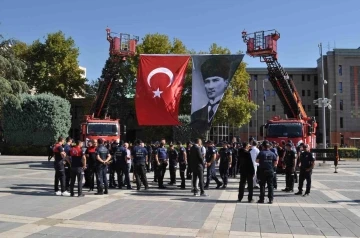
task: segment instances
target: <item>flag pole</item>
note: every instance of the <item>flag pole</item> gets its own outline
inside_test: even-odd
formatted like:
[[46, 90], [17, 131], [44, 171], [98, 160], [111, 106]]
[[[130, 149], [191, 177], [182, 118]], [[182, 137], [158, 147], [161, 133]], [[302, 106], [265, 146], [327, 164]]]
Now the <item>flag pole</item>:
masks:
[[[264, 93], [263, 97], [263, 101], [262, 116], [262, 126], [265, 125], [265, 115], [264, 117], [265, 102], [266, 95], [265, 88], [265, 79], [263, 79], [263, 95]], [[265, 134], [263, 134], [263, 141], [265, 138]]]
[[[256, 120], [255, 127], [255, 136], [258, 141], [258, 111], [260, 110], [256, 110], [256, 116], [255, 114], [256, 119], [254, 120]], [[256, 101], [256, 105], [258, 105], [258, 98], [257, 83], [257, 78], [254, 83], [255, 83]]]

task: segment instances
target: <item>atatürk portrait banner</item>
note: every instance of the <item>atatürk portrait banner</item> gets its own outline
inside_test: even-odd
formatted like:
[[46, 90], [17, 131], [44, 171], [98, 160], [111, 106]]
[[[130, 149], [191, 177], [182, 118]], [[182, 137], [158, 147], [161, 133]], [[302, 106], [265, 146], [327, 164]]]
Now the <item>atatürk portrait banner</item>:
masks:
[[192, 61], [193, 65], [192, 72], [192, 93], [191, 116], [191, 127], [201, 133], [203, 133], [210, 129], [214, 117], [225, 92], [234, 74], [238, 68], [245, 54], [241, 54], [239, 55], [192, 55]]

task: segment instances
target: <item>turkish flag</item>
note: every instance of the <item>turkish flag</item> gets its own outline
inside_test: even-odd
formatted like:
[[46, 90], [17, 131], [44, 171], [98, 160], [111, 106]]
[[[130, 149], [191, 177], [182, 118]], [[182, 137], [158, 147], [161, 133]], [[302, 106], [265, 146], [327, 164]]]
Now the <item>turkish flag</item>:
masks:
[[140, 55], [140, 62], [138, 68], [137, 75], [135, 103], [137, 119], [139, 125], [179, 125], [178, 116], [179, 104], [183, 87], [185, 72], [190, 56], [157, 55]]

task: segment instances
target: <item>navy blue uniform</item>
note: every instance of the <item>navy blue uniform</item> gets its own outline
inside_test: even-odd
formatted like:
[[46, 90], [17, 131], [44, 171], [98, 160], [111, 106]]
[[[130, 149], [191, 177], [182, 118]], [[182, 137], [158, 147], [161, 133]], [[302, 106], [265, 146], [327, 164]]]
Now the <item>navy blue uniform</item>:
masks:
[[300, 154], [300, 167], [299, 184], [299, 188], [298, 186], [299, 192], [302, 192], [304, 179], [305, 180], [307, 181], [306, 187], [306, 191], [305, 192], [306, 194], [310, 194], [311, 185], [312, 165], [315, 161], [314, 157], [313, 157], [312, 153], [305, 151], [304, 152]]
[[295, 173], [294, 167], [295, 165], [296, 153], [292, 150], [288, 151], [287, 150], [284, 158], [284, 161], [286, 166], [285, 170], [286, 178], [286, 189], [290, 191], [292, 191], [294, 187], [294, 171]]
[[146, 189], [148, 189], [148, 184], [146, 174], [145, 166], [146, 162], [146, 158], [148, 154], [146, 148], [139, 146], [135, 146], [132, 150], [131, 155], [132, 153], [133, 158], [135, 174], [136, 182], [137, 186], [137, 190], [140, 190], [141, 185], [141, 181]]
[[239, 157], [238, 163], [240, 170], [240, 180], [239, 185], [238, 200], [240, 201], [242, 200], [244, 195], [246, 181], [248, 184], [248, 202], [252, 201], [253, 197], [253, 180], [255, 173], [254, 165], [251, 156], [250, 152], [243, 148], [242, 148], [240, 149], [239, 150]]
[[110, 153], [112, 158], [109, 167], [109, 184], [110, 188], [113, 188], [117, 186], [116, 182], [115, 182], [116, 164], [116, 159], [114, 155], [117, 149], [118, 145], [118, 143], [114, 142], [110, 145]]
[[230, 163], [230, 158], [232, 155], [232, 150], [228, 148], [222, 148], [219, 150], [220, 162], [219, 168], [221, 179], [222, 177], [224, 187], [226, 187], [228, 182], [229, 166], [230, 168], [229, 161]]
[[[188, 164], [186, 174], [186, 179], [191, 180], [192, 178], [192, 171], [191, 167], [189, 163], [189, 161], [188, 162]], [[187, 159], [188, 157], [188, 161], [190, 157], [190, 153], [191, 147], [187, 147], [186, 149]]]
[[121, 189], [124, 185], [124, 176], [125, 178], [125, 183], [128, 189], [129, 188], [130, 190], [131, 186], [129, 176], [129, 165], [127, 162], [127, 152], [126, 148], [122, 146], [118, 146], [115, 151], [114, 154], [116, 167], [116, 171], [118, 179], [118, 188], [120, 188]]
[[151, 157], [152, 153], [152, 148], [149, 144], [147, 147], [146, 145], [146, 149], [148, 153], [148, 163], [146, 165], [146, 169], [148, 173], [149, 173], [151, 169], [150, 170], [152, 163]]
[[[274, 172], [273, 183], [274, 189], [277, 189], [277, 175], [276, 171], [277, 169], [278, 168], [274, 167]], [[278, 156], [278, 152], [277, 148], [271, 148], [270, 151], [272, 151], [278, 158], [279, 154]]]
[[180, 188], [185, 189], [185, 177], [186, 163], [185, 159], [186, 153], [186, 151], [184, 147], [180, 147], [178, 153], [178, 160], [180, 172], [181, 184]]
[[[108, 192], [107, 170], [107, 165], [103, 163], [102, 163], [97, 160], [96, 163], [97, 183], [98, 190], [98, 194], [103, 194], [103, 193], [107, 194]], [[109, 154], [110, 154], [108, 149], [103, 145], [101, 145], [97, 148], [96, 152], [97, 156], [99, 156], [102, 161], [106, 161]], [[105, 192], [104, 190], [105, 188]]]
[[273, 185], [274, 167], [274, 163], [277, 159], [275, 154], [269, 150], [263, 150], [258, 154], [257, 158], [259, 161], [258, 174], [260, 181], [259, 186], [260, 184], [260, 201], [262, 202], [264, 201], [265, 193], [265, 184], [267, 184], [268, 188], [268, 195], [269, 201], [273, 202], [273, 189], [274, 191]]
[[234, 147], [236, 146], [234, 145], [235, 146], [228, 148], [231, 149], [232, 153], [232, 165], [230, 169], [229, 170], [229, 175], [234, 178], [236, 177], [237, 173], [238, 154], [238, 149]]
[[163, 147], [159, 147], [157, 150], [157, 154], [160, 165], [159, 163], [158, 168], [158, 184], [159, 188], [164, 188], [163, 181], [166, 170], [166, 168], [168, 164], [168, 160], [167, 149]]
[[[215, 160], [213, 160], [214, 154], [215, 156], [217, 155], [217, 151], [216, 147], [210, 146], [207, 148], [206, 155], [206, 163], [211, 163], [210, 166], [208, 164], [207, 169], [207, 178], [205, 186], [205, 188], [208, 188], [211, 180], [212, 178], [217, 183], [217, 187], [220, 187], [222, 184], [219, 180], [216, 175], [215, 162]], [[216, 157], [215, 158], [216, 160]]]
[[151, 160], [152, 164], [152, 168], [151, 168], [154, 172], [154, 182], [158, 182], [158, 165], [156, 161], [156, 158], [158, 147], [155, 147], [155, 145], [152, 149]]
[[176, 171], [178, 155], [177, 151], [174, 149], [169, 149], [168, 151], [169, 163], [170, 181], [169, 185], [176, 184]]
[[[65, 183], [66, 190], [68, 191], [70, 186], [71, 172], [71, 167], [68, 162], [65, 162], [64, 169], [65, 167], [65, 174], [66, 178]], [[64, 145], [64, 150], [70, 161], [70, 163], [72, 159], [70, 153], [71, 147], [72, 149], [71, 145], [67, 144]]]

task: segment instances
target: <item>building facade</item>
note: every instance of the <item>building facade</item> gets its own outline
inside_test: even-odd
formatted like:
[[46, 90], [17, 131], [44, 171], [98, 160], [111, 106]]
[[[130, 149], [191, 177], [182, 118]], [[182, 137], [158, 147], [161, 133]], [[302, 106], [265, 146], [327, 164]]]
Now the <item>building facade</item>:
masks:
[[[325, 97], [332, 99], [331, 109], [326, 108], [327, 132], [327, 139], [329, 143], [343, 145], [360, 147], [360, 124], [358, 124], [360, 117], [360, 63], [360, 48], [356, 49], [335, 49], [324, 54], [324, 77], [327, 82], [325, 86]], [[318, 74], [321, 75], [321, 59], [318, 59]], [[322, 116], [322, 112], [320, 109], [320, 116]], [[320, 84], [323, 82], [320, 79]]]

